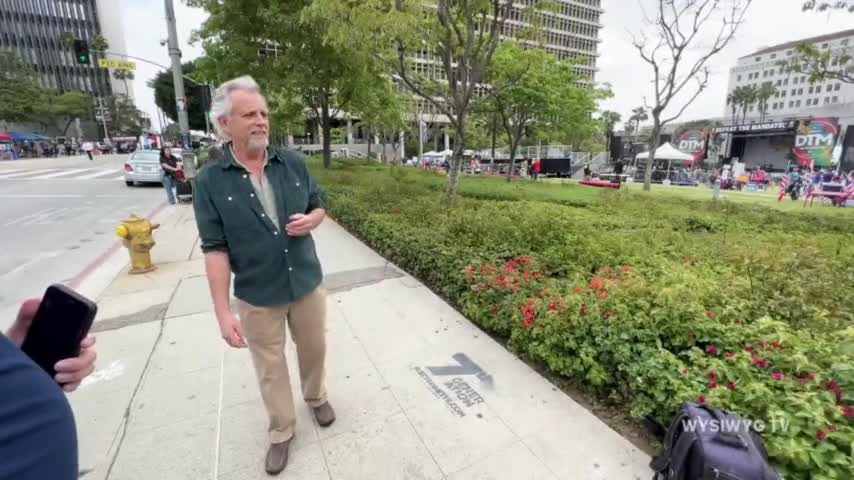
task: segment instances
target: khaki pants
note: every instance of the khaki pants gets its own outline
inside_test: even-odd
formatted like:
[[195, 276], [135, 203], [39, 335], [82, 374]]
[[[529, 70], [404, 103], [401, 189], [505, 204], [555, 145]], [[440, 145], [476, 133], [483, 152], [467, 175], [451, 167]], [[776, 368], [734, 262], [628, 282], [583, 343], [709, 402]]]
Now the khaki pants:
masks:
[[319, 288], [310, 294], [293, 303], [279, 307], [256, 307], [240, 300], [238, 308], [242, 329], [252, 357], [260, 387], [262, 397], [270, 419], [269, 432], [271, 443], [278, 443], [288, 440], [293, 436], [296, 420], [295, 406], [291, 389], [289, 372], [284, 351], [286, 339], [286, 322], [290, 326], [291, 336], [296, 345], [303, 399], [313, 408], [326, 402], [325, 378], [325, 361], [326, 345], [325, 338], [326, 292]]

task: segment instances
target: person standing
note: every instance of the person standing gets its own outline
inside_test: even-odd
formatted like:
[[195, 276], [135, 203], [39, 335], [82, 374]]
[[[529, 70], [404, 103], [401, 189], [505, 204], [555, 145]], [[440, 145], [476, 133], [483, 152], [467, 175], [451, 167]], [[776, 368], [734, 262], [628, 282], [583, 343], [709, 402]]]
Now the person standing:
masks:
[[[289, 446], [294, 434], [296, 415], [284, 350], [287, 326], [296, 345], [303, 398], [312, 409], [316, 421], [323, 428], [335, 421], [335, 413], [327, 399], [325, 380], [326, 342], [325, 338], [326, 294], [321, 287], [322, 271], [311, 233], [326, 218], [319, 191], [300, 154], [269, 147], [269, 110], [258, 85], [251, 77], [245, 76], [224, 83], [216, 90], [211, 107], [211, 121], [225, 142], [222, 159], [201, 169], [195, 180], [194, 207], [214, 310], [223, 339], [233, 348], [249, 348], [269, 419], [269, 446], [265, 461], [265, 470], [275, 475], [287, 467]], [[239, 319], [232, 312], [229, 300], [230, 280], [234, 273], [234, 294], [237, 298]]]
[[176, 204], [175, 190], [177, 185], [178, 159], [171, 153], [171, 149], [168, 147], [161, 148], [159, 160], [162, 170], [162, 183], [166, 191], [168, 202], [172, 205]]
[[621, 176], [622, 176], [624, 169], [623, 163], [621, 159], [617, 159], [617, 160], [614, 167], [615, 178], [617, 185], [621, 184], [622, 180]]
[[92, 142], [85, 142], [81, 145], [81, 149], [85, 152], [88, 157], [89, 161], [93, 161], [93, 156], [92, 152], [94, 148], [94, 146]]

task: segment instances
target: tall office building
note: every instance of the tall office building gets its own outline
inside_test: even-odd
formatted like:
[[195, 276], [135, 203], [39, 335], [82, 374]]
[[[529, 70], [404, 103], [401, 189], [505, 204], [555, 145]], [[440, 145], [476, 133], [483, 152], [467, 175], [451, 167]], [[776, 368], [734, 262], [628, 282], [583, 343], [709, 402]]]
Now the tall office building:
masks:
[[78, 64], [73, 51], [64, 44], [63, 38], [69, 34], [75, 38], [91, 42], [96, 35], [102, 35], [107, 41], [111, 50], [124, 54], [125, 46], [121, 19], [118, 14], [119, 2], [115, 0], [0, 0], [0, 49], [10, 49], [17, 52], [22, 59], [33, 66], [43, 87], [66, 91], [81, 91], [104, 97], [115, 93], [126, 94], [124, 84], [110, 76], [110, 71], [97, 66], [98, 54], [93, 54], [89, 65]]
[[[543, 13], [543, 29], [545, 49], [556, 56], [560, 60], [575, 62], [575, 72], [580, 83], [591, 85], [595, 82], [596, 65], [599, 54], [598, 47], [600, 42], [599, 31], [602, 27], [600, 18], [604, 11], [601, 5], [601, 0], [555, 0], [553, 9]], [[439, 59], [428, 51], [423, 51], [414, 57], [414, 67], [417, 72], [432, 79], [445, 79]], [[516, 6], [512, 10], [501, 33], [504, 38], [514, 37], [529, 26], [525, 22], [522, 7]], [[417, 109], [423, 114], [435, 118], [438, 112], [434, 105], [421, 99], [417, 99]], [[517, 4], [531, 4], [523, 1]]]

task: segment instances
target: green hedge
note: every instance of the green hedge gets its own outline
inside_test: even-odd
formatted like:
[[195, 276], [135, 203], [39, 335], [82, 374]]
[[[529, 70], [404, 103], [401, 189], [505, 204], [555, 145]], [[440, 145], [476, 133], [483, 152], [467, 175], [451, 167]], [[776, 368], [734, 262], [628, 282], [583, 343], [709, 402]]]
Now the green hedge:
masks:
[[545, 364], [554, 372], [581, 380], [600, 396], [625, 403], [637, 417], [651, 416], [666, 424], [683, 401], [701, 401], [765, 423], [764, 439], [774, 462], [791, 479], [851, 479], [854, 434], [854, 216], [851, 211], [825, 208], [786, 212], [748, 203], [711, 203], [665, 195], [604, 191], [576, 186], [466, 177], [461, 180], [460, 197], [452, 208], [443, 203], [446, 178], [422, 170], [339, 164], [326, 170], [313, 161], [311, 167], [323, 188], [331, 214], [386, 257], [422, 280], [484, 329], [507, 340], [508, 347]]

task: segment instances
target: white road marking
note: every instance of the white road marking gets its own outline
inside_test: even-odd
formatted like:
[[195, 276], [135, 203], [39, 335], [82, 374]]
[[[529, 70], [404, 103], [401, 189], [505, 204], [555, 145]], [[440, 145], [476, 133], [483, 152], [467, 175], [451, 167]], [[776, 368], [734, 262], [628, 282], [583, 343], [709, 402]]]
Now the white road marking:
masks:
[[81, 194], [0, 194], [0, 198], [81, 198], [85, 196]]
[[59, 172], [51, 173], [46, 175], [42, 175], [31, 177], [29, 178], [33, 179], [49, 179], [63, 176], [68, 175], [72, 175], [76, 173], [85, 172], [92, 169], [86, 168], [80, 169], [70, 169], [60, 170]]
[[9, 174], [0, 174], [0, 179], [17, 178], [24, 177], [28, 175], [33, 175], [33, 174], [53, 172], [60, 169], [53, 168], [51, 169], [42, 169], [30, 170]]
[[99, 382], [113, 380], [123, 375], [125, 371], [125, 365], [119, 360], [113, 360], [106, 368], [98, 369], [81, 382], [80, 388], [83, 388]]
[[96, 173], [79, 176], [75, 177], [75, 179], [80, 180], [96, 179], [100, 177], [104, 177], [120, 170], [116, 169], [110, 169], [108, 170], [100, 170]]
[[125, 180], [125, 176], [123, 175], [119, 176], [116, 177], [110, 179], [112, 180]]
[[16, 273], [26, 269], [31, 266], [41, 261], [57, 257], [64, 253], [61, 251], [50, 251], [46, 252], [42, 252], [37, 255], [29, 260], [11, 270], [0, 275], [0, 279], [4, 279], [13, 275]]
[[27, 215], [13, 219], [4, 224], [4, 228], [10, 226], [20, 223], [26, 222], [32, 219], [39, 218], [45, 215], [52, 213], [57, 210], [59, 210], [59, 207], [52, 207], [50, 208], [44, 209], [32, 214]]
[[12, 174], [13, 173], [24, 171], [26, 169], [17, 168], [15, 169], [0, 169], [0, 175]]

